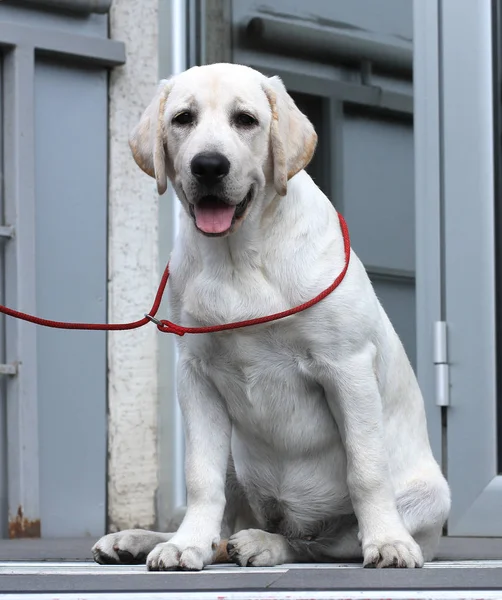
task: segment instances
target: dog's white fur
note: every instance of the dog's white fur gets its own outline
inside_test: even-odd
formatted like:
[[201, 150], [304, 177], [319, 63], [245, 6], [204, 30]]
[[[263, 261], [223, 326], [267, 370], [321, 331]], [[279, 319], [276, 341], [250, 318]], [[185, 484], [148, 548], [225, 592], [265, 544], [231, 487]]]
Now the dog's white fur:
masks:
[[[282, 562], [363, 558], [366, 565], [418, 567], [433, 557], [450, 505], [449, 488], [430, 450], [422, 395], [402, 345], [378, 299], [359, 259], [353, 251], [345, 281], [321, 303], [295, 316], [269, 324], [215, 334], [189, 335], [179, 339], [178, 392], [186, 430], [187, 511], [174, 535], [133, 530], [105, 536], [93, 548], [97, 562], [132, 562], [146, 559], [149, 569], [200, 569], [211, 563], [221, 535], [229, 535], [229, 556], [243, 565], [274, 565]], [[134, 157], [143, 170], [156, 178], [160, 193], [165, 190], [169, 176], [184, 207], [180, 232], [172, 255], [169, 300], [172, 321], [191, 326], [220, 324], [262, 316], [296, 306], [314, 297], [334, 280], [344, 265], [343, 241], [336, 210], [304, 170], [315, 148], [316, 136], [308, 119], [300, 112], [280, 81], [243, 66], [223, 64], [194, 68], [163, 83], [130, 139]], [[216, 150], [227, 157], [231, 166], [222, 188], [229, 203], [238, 205], [252, 187], [254, 193], [245, 215], [225, 237], [208, 237], [196, 229], [188, 207], [198, 200], [199, 187], [189, 168], [196, 153]], [[257, 126], [237, 126], [234, 115], [241, 110], [257, 118]], [[193, 125], [178, 125], [172, 118], [188, 109], [195, 115]]]

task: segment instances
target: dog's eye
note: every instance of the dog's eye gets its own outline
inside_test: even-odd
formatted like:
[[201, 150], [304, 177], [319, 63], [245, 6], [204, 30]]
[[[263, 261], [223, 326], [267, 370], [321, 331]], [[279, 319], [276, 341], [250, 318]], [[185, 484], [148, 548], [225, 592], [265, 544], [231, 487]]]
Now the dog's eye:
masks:
[[193, 114], [189, 111], [184, 111], [174, 116], [173, 120], [172, 118], [173, 123], [175, 123], [179, 125], [188, 125], [193, 123], [194, 119]]
[[251, 115], [247, 113], [242, 112], [236, 114], [234, 118], [235, 123], [239, 126], [246, 127], [250, 127], [258, 124], [257, 119]]

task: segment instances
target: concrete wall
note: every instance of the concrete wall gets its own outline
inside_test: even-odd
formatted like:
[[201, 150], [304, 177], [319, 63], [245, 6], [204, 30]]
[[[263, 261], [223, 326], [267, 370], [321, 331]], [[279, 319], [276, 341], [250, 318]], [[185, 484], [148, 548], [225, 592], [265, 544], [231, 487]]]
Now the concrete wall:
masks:
[[[128, 145], [128, 135], [152, 97], [158, 80], [158, 0], [120, 0], [113, 3], [110, 15], [110, 37], [125, 41], [127, 58], [125, 65], [113, 71], [110, 78], [109, 205], [109, 322], [135, 321], [149, 310], [159, 281], [158, 248], [158, 199], [154, 180], [145, 175], [134, 163]], [[109, 530], [115, 530], [134, 526], [150, 528], [156, 521], [155, 501], [158, 465], [157, 440], [157, 376], [158, 336], [156, 328], [148, 326], [135, 331], [110, 333], [108, 347], [109, 369], [109, 423], [108, 504]]]

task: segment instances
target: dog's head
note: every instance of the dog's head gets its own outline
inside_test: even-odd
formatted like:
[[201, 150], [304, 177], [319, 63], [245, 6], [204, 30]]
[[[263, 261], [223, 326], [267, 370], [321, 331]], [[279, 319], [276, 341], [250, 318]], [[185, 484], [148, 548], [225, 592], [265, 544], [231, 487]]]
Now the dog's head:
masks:
[[215, 64], [202, 67], [195, 67], [169, 80], [161, 81], [155, 96], [130, 136], [130, 144], [134, 158], [143, 171], [156, 179], [159, 194], [164, 193], [169, 178], [186, 210], [192, 217], [198, 230], [209, 236], [222, 236], [234, 232], [255, 206], [263, 202], [269, 189], [284, 197], [287, 190], [287, 181], [310, 162], [316, 146], [317, 136], [307, 117], [300, 112], [278, 77], [268, 78], [248, 67], [229, 64]]

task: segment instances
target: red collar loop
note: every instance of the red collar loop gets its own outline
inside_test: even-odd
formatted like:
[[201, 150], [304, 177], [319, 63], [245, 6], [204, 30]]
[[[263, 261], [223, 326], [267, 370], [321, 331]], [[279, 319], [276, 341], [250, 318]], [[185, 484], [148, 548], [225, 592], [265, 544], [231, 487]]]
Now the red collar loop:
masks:
[[244, 321], [204, 327], [185, 327], [166, 320], [159, 320], [154, 317], [158, 311], [169, 276], [169, 264], [167, 265], [163, 275], [150, 313], [140, 320], [129, 323], [119, 324], [100, 324], [61, 322], [41, 318], [0, 305], [0, 313], [42, 326], [53, 328], [75, 330], [97, 330], [106, 331], [129, 330], [139, 328], [152, 321], [157, 325], [158, 330], [164, 333], [172, 333], [176, 335], [211, 333], [247, 327], [278, 320], [303, 311], [318, 303], [334, 291], [342, 282], [347, 272], [350, 260], [350, 239], [347, 225], [342, 215], [338, 214], [343, 238], [345, 259], [344, 268], [331, 285], [311, 300], [296, 307], [274, 314]]

